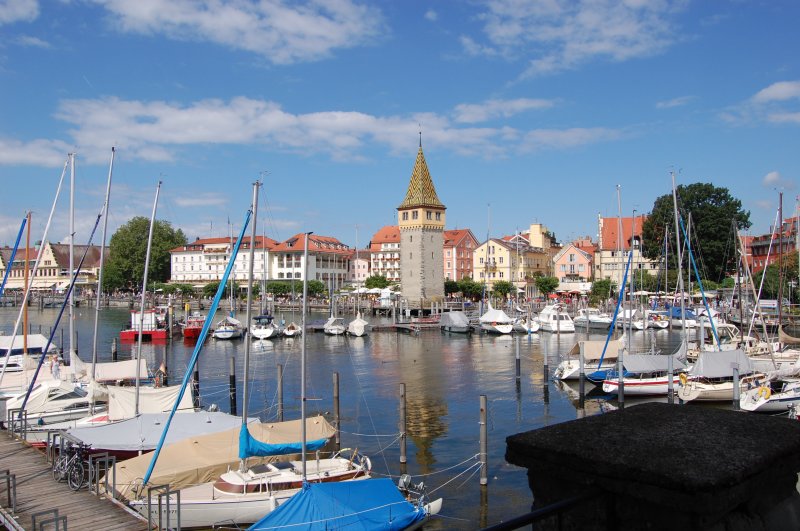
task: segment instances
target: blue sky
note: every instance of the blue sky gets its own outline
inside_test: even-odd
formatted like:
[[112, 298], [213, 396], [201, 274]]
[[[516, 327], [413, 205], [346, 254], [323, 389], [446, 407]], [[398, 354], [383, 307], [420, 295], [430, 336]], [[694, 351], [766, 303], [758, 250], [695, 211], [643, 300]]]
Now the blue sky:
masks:
[[[670, 170], [676, 170], [678, 183], [709, 182], [726, 187], [751, 211], [752, 233], [765, 233], [774, 220], [781, 189], [786, 217], [794, 212], [800, 161], [800, 31], [800, 5], [795, 1], [541, 0], [363, 2], [359, 0], [284, 1], [126, 0], [0, 0], [0, 180], [3, 190], [0, 212], [0, 243], [12, 244], [25, 210], [34, 210], [33, 237], [40, 238], [67, 152], [77, 152], [76, 242], [84, 243], [102, 203], [111, 145], [117, 147], [109, 222], [112, 230], [135, 215], [149, 216], [158, 179], [164, 182], [157, 216], [183, 229], [189, 238], [227, 235], [227, 219], [239, 226], [251, 199], [250, 182], [263, 177], [258, 230], [279, 241], [307, 229], [362, 247], [381, 226], [396, 223], [396, 207], [404, 197], [422, 130], [423, 149], [440, 198], [447, 207], [447, 228], [471, 228], [479, 239], [513, 233], [535, 221], [546, 224], [562, 241], [597, 232], [597, 214], [617, 215], [616, 184], [621, 185], [623, 215], [649, 211], [656, 197], [670, 192]], [[51, 240], [67, 241], [67, 193], [60, 200]]]

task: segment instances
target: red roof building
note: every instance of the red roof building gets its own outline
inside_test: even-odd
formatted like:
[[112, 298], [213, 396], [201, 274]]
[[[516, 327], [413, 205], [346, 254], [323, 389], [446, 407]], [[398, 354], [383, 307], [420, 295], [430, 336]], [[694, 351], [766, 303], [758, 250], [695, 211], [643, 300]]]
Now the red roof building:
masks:
[[466, 278], [473, 278], [473, 252], [479, 246], [479, 242], [470, 229], [455, 229], [451, 230], [445, 230], [443, 243], [444, 249], [444, 279], [457, 281]]

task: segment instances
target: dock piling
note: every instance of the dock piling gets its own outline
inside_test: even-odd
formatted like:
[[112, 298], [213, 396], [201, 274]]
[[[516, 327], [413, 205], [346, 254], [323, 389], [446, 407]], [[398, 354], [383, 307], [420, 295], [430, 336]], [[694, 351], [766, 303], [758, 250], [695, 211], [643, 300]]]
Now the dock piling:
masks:
[[199, 372], [199, 368], [196, 363], [193, 374], [192, 386], [193, 404], [194, 409], [200, 407], [200, 391]]
[[282, 364], [277, 364], [277, 409], [278, 421], [282, 422], [284, 419], [284, 413], [283, 390], [283, 378], [284, 372]]
[[731, 365], [733, 377], [733, 409], [737, 412], [740, 408], [740, 389], [739, 368], [739, 364], [734, 361]]
[[333, 398], [334, 418], [335, 430], [336, 428], [335, 437], [335, 443], [338, 449], [340, 446], [340, 404], [339, 381], [339, 372], [333, 372]]
[[237, 416], [237, 403], [236, 388], [235, 365], [235, 358], [231, 356], [230, 360], [229, 375], [229, 389], [230, 411], [231, 415]]
[[515, 371], [516, 381], [519, 382], [521, 378], [521, 371], [520, 348], [520, 340], [517, 336], [516, 340], [515, 359]]
[[480, 461], [481, 465], [480, 474], [480, 485], [488, 485], [488, 468], [487, 464], [488, 458], [488, 439], [487, 406], [487, 395], [480, 395]]
[[400, 438], [400, 463], [404, 465], [407, 461], [406, 447], [407, 441], [407, 431], [406, 388], [405, 383], [399, 383], [399, 389], [400, 397], [399, 395], [400, 416], [399, 420]]
[[113, 339], [112, 337], [111, 353], [111, 357], [112, 361], [117, 361], [118, 355], [117, 339], [115, 336]]

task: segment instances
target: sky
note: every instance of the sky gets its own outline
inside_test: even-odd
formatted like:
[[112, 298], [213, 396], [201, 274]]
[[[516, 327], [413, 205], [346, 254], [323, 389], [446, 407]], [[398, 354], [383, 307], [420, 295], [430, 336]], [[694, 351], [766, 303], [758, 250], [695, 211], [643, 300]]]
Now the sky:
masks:
[[[751, 214], [751, 234], [766, 234], [775, 219], [782, 191], [785, 217], [794, 214], [800, 163], [800, 31], [800, 4], [794, 0], [743, 1], [639, 0], [502, 0], [369, 2], [358, 0], [0, 0], [0, 244], [12, 245], [25, 212], [33, 211], [32, 239], [41, 239], [68, 153], [75, 152], [75, 242], [86, 243], [104, 200], [112, 146], [116, 147], [107, 234], [135, 216], [151, 216], [158, 181], [162, 181], [156, 216], [182, 229], [189, 238], [220, 236], [239, 230], [252, 198], [252, 182], [262, 180], [257, 231], [279, 241], [308, 230], [363, 248], [381, 226], [397, 224], [396, 208], [405, 196], [420, 141], [440, 199], [446, 206], [447, 229], [470, 228], [479, 240], [511, 234], [543, 222], [563, 243], [584, 235], [597, 237], [597, 215], [617, 216], [619, 196], [623, 216], [650, 211], [656, 198], [671, 192], [671, 172], [679, 185], [705, 181], [728, 189]], [[48, 240], [69, 241], [69, 171]]]

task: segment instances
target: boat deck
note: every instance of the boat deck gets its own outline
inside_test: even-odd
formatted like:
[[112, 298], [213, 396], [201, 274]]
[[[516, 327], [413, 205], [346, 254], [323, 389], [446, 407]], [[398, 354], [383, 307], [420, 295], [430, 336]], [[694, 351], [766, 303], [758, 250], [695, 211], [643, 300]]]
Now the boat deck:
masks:
[[[53, 478], [50, 465], [42, 452], [3, 431], [0, 435], [0, 471], [8, 471], [16, 476], [16, 509], [13, 513], [9, 506], [5, 480], [0, 479], [0, 524], [11, 530], [55, 529], [53, 509], [58, 511], [58, 517], [66, 517], [66, 528], [62, 519], [60, 529], [147, 530], [147, 522], [120, 504], [104, 496], [99, 497], [86, 490], [72, 491], [66, 483], [56, 482]], [[52, 521], [47, 526], [42, 525], [47, 519]]]

